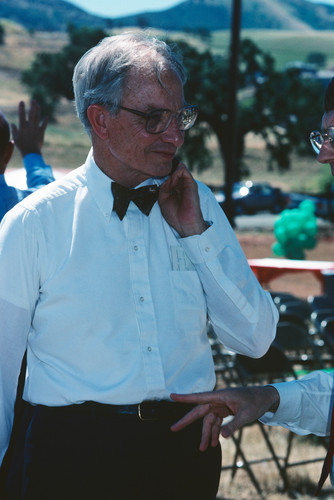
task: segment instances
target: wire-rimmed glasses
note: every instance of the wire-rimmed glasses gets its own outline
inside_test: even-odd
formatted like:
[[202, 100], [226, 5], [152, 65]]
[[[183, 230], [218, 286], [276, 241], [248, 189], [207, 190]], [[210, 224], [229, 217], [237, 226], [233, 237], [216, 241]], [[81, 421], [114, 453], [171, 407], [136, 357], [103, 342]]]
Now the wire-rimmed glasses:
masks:
[[165, 109], [157, 109], [147, 113], [123, 106], [119, 106], [120, 109], [127, 111], [141, 117], [146, 118], [145, 126], [146, 132], [153, 134], [157, 134], [165, 132], [174, 118], [175, 118], [179, 129], [183, 131], [189, 130], [195, 123], [198, 113], [198, 106], [194, 105], [186, 105], [174, 113], [172, 111]]
[[[332, 126], [327, 129], [321, 132], [319, 131], [312, 131], [310, 134], [310, 141], [314, 151], [318, 155], [322, 146], [326, 140], [330, 142], [331, 143], [333, 143], [334, 139], [334, 126], [333, 128]], [[334, 144], [331, 144], [333, 148], [334, 148]]]

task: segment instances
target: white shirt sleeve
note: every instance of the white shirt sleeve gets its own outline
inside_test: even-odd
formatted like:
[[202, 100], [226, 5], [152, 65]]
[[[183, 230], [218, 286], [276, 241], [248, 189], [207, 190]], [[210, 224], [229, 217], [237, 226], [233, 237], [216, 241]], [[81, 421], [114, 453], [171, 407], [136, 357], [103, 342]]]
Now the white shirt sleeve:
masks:
[[221, 208], [215, 201], [210, 191], [202, 202], [202, 209], [205, 220], [211, 223], [210, 227], [200, 235], [181, 239], [180, 242], [196, 269], [201, 281], [206, 298], [209, 318], [215, 332], [226, 347], [238, 353], [253, 357], [260, 357], [266, 353], [275, 336], [278, 313], [269, 293], [263, 290], [250, 267], [236, 236]]
[[[35, 232], [29, 223], [26, 229], [30, 234], [30, 238], [24, 239], [25, 231], [20, 231], [20, 224], [10, 225], [11, 218], [5, 216], [0, 227], [0, 258], [1, 262], [0, 271], [0, 462], [1, 464], [9, 442], [13, 420], [18, 379], [22, 361], [26, 347], [34, 307], [38, 293], [38, 282], [35, 276], [36, 261], [33, 257], [29, 243], [34, 237]], [[18, 205], [12, 210], [19, 211]], [[18, 283], [20, 283], [20, 289], [18, 289]], [[37, 289], [33, 293], [33, 288]]]
[[280, 404], [278, 409], [275, 414], [267, 412], [260, 420], [263, 423], [270, 425], [278, 425], [286, 428], [300, 435], [313, 434], [320, 436], [325, 436], [330, 434], [330, 426], [334, 392], [334, 374], [320, 371], [316, 371], [298, 380], [284, 383], [272, 384], [278, 391], [280, 395]]
[[13, 422], [14, 410], [14, 406], [16, 395], [18, 378], [22, 361], [26, 346], [26, 336], [30, 326], [30, 315], [28, 311], [7, 302], [0, 298], [0, 383], [0, 465], [2, 461], [8, 446]]

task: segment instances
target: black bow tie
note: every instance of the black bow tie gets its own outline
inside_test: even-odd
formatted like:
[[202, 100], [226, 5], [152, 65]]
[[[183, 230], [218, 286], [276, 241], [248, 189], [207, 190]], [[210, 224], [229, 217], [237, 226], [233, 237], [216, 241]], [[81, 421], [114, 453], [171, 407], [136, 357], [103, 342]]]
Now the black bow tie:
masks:
[[144, 214], [148, 216], [155, 202], [157, 201], [159, 192], [159, 186], [155, 185], [146, 186], [136, 189], [130, 189], [112, 181], [111, 188], [114, 197], [113, 212], [115, 210], [121, 221], [124, 218], [130, 202], [132, 200]]

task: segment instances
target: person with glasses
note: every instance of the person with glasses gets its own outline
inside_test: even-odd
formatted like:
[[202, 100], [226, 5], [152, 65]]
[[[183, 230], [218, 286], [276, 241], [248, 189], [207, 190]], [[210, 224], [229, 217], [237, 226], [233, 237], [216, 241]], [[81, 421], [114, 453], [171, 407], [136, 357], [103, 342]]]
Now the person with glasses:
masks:
[[[334, 384], [334, 374], [321, 371], [316, 371], [297, 380], [264, 386], [240, 388], [231, 388], [209, 392], [190, 394], [170, 394], [173, 401], [198, 405], [170, 428], [175, 432], [181, 431], [198, 420], [203, 420], [202, 436], [200, 447], [202, 451], [218, 446], [220, 434], [226, 439], [242, 427], [258, 419], [263, 423], [273, 426], [282, 426], [300, 435], [313, 434], [320, 436], [332, 436], [333, 444], [328, 453], [319, 482], [317, 493], [319, 493], [329, 473], [333, 485], [334, 483], [334, 472], [332, 463], [334, 446], [334, 417], [333, 406]], [[320, 163], [329, 164], [334, 177], [334, 77], [326, 89], [324, 101], [324, 113], [322, 119], [322, 131], [315, 131], [310, 133], [310, 141]], [[221, 425], [226, 417], [233, 417], [233, 419]]]
[[4, 457], [10, 437], [17, 380], [23, 354], [28, 351], [23, 394], [25, 409], [13, 448], [6, 487], [8, 498], [43, 500], [105, 499], [138, 500], [208, 500], [216, 498], [221, 468], [221, 455], [218, 447], [200, 453], [201, 423], [175, 435], [170, 429], [171, 423], [186, 414], [191, 406], [170, 401], [169, 393], [212, 390], [215, 384], [215, 372], [207, 331], [208, 317], [217, 335], [227, 348], [254, 357], [263, 356], [274, 338], [278, 314], [269, 293], [262, 289], [250, 268], [231, 226], [209, 188], [195, 180], [184, 163], [176, 159], [186, 133], [195, 124], [198, 108], [184, 98], [185, 70], [177, 53], [161, 40], [144, 34], [126, 33], [105, 38], [82, 57], [75, 67], [73, 81], [77, 113], [91, 139], [92, 148], [84, 165], [19, 204], [4, 218], [0, 232], [0, 457]]

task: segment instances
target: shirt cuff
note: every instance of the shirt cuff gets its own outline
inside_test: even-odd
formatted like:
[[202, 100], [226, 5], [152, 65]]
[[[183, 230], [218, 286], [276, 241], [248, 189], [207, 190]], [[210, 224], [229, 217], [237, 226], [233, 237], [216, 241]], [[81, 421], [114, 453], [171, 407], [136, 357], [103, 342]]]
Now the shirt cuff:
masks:
[[266, 413], [259, 419], [262, 423], [272, 425], [279, 425], [285, 422], [291, 422], [296, 420], [296, 409], [300, 408], [301, 400], [301, 394], [297, 385], [294, 381], [289, 382], [285, 382], [274, 384], [269, 384], [277, 389], [280, 397], [280, 403], [278, 408], [275, 413], [269, 412]]
[[223, 250], [224, 244], [220, 235], [217, 235], [212, 222], [206, 221], [209, 226], [202, 234], [186, 237], [178, 240], [186, 252], [193, 264], [200, 264], [205, 263], [212, 259], [216, 258], [218, 254]]
[[29, 168], [38, 166], [39, 167], [45, 167], [46, 165], [44, 161], [43, 156], [37, 153], [29, 153], [23, 157], [23, 162], [26, 169], [30, 169]]

